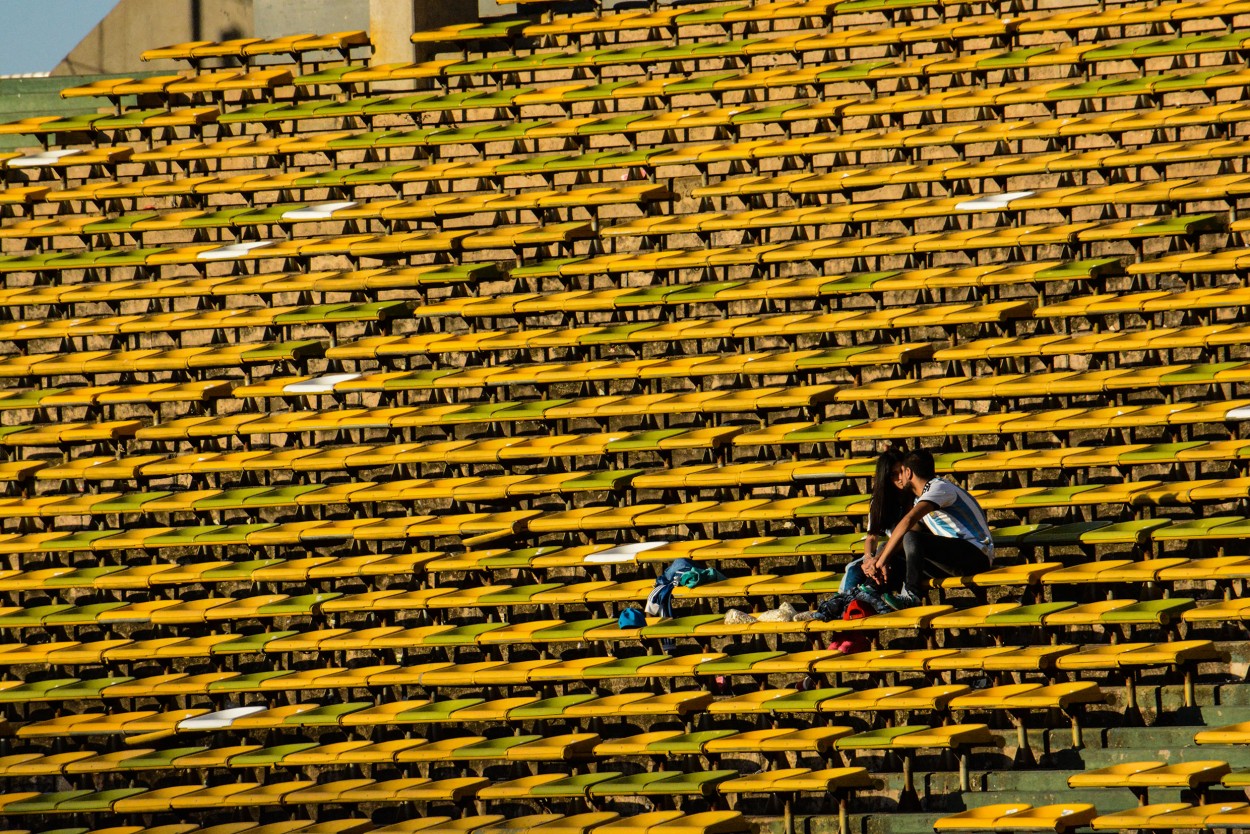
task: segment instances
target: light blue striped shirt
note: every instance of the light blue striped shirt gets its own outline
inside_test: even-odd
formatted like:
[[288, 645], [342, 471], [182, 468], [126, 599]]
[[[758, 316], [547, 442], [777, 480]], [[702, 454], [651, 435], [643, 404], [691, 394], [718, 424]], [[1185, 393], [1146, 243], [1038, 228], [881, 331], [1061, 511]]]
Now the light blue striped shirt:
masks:
[[973, 544], [990, 558], [994, 555], [993, 541], [984, 512], [975, 499], [961, 487], [936, 476], [928, 482], [916, 502], [927, 501], [935, 504], [938, 508], [924, 517], [923, 522], [930, 532], [939, 537], [963, 539]]

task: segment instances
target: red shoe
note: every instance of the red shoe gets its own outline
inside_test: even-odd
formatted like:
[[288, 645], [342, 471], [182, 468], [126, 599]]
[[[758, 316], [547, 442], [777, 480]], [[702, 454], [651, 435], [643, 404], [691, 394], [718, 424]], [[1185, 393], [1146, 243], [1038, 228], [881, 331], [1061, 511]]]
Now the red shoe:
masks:
[[854, 636], [840, 642], [834, 642], [829, 645], [829, 650], [838, 652], [842, 654], [852, 654], [866, 651], [870, 645], [865, 637], [861, 635], [852, 635]]

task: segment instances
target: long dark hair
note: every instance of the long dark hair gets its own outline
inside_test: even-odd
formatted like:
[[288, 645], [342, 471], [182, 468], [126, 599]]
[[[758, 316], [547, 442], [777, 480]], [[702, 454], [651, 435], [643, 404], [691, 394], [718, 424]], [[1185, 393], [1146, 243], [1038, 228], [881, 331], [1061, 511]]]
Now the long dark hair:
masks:
[[877, 535], [881, 535], [898, 523], [905, 516], [909, 509], [904, 492], [893, 487], [893, 468], [900, 463], [906, 454], [905, 450], [891, 448], [881, 453], [877, 460], [868, 515], [867, 532]]

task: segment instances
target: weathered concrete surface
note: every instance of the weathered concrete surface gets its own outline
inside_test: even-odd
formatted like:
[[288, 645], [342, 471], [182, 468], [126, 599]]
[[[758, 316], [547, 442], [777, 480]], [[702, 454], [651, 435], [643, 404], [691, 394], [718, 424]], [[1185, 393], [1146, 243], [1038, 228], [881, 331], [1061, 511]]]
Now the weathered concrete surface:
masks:
[[123, 73], [139, 70], [175, 69], [182, 67], [172, 62], [141, 63], [139, 56], [144, 49], [192, 40], [220, 40], [251, 35], [253, 31], [253, 0], [121, 0], [113, 9], [53, 70], [53, 75], [81, 75]]
[[422, 60], [432, 56], [433, 50], [428, 47], [418, 47], [412, 43], [410, 37], [413, 32], [458, 23], [470, 22], [478, 19], [478, 4], [471, 0], [369, 0], [368, 28], [374, 45], [374, 63]]

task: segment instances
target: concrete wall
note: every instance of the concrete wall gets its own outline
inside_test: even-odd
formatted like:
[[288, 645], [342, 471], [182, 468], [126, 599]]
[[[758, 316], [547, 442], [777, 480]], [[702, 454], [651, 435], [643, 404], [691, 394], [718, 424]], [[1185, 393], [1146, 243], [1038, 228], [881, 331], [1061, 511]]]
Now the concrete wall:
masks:
[[435, 50], [425, 44], [419, 47], [410, 42], [412, 32], [478, 20], [479, 16], [478, 0], [369, 0], [370, 15], [369, 30], [374, 46], [374, 62], [381, 63], [427, 60], [433, 56]]
[[479, 14], [483, 17], [496, 17], [506, 15], [513, 15], [517, 13], [517, 7], [515, 3], [500, 2], [500, 0], [479, 0]]
[[252, 35], [253, 29], [253, 0], [120, 0], [104, 20], [77, 45], [53, 71], [54, 75], [110, 74], [179, 67], [173, 63], [144, 63], [139, 60], [140, 53], [145, 49], [192, 40], [218, 40]]
[[254, 32], [257, 37], [276, 37], [306, 32], [319, 34], [351, 30], [366, 30], [370, 29], [369, 12], [369, 0], [254, 0]]
[[490, 0], [120, 0], [110, 13], [52, 71], [56, 75], [122, 74], [140, 71], [184, 69], [185, 65], [174, 62], [141, 62], [139, 56], [146, 49], [192, 40], [220, 40], [239, 37], [273, 37], [304, 32], [320, 33], [357, 29], [368, 29], [375, 44], [375, 62], [423, 60], [430, 53], [419, 51], [408, 38], [413, 31], [475, 20], [482, 16], [495, 16], [516, 8]]

